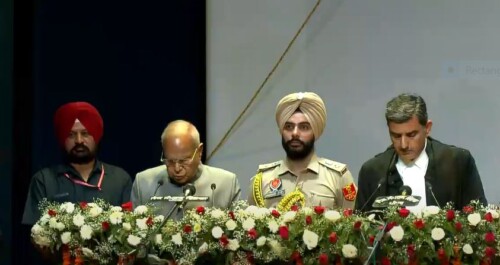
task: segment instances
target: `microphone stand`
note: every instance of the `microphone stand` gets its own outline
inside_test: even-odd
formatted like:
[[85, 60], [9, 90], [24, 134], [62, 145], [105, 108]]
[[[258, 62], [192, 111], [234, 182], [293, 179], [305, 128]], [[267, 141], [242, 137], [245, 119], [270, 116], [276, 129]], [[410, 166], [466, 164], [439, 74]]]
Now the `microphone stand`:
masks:
[[370, 264], [370, 259], [374, 258], [373, 263], [375, 265], [376, 263], [375, 254], [381, 240], [385, 232], [386, 226], [387, 228], [387, 224], [386, 222], [380, 231], [379, 231], [374, 240], [374, 242], [371, 251], [369, 255], [364, 263], [364, 265], [366, 265]]

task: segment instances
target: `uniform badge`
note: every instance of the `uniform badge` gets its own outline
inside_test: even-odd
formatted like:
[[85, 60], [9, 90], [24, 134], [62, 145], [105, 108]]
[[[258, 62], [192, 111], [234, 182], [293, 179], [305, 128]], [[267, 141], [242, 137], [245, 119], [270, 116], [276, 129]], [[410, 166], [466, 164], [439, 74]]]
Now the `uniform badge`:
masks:
[[264, 197], [266, 199], [268, 199], [282, 196], [285, 194], [285, 190], [283, 189], [282, 188], [282, 180], [279, 178], [273, 178], [275, 179], [271, 180], [269, 184], [270, 190]]
[[356, 197], [357, 192], [354, 183], [351, 183], [342, 188], [343, 195], [346, 200], [350, 201], [354, 201]]

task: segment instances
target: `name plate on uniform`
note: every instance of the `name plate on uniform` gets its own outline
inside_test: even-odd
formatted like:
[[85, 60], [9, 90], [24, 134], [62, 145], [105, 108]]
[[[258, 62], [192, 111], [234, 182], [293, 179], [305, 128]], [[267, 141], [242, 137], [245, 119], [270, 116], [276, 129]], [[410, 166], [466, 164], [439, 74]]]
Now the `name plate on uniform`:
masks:
[[[177, 202], [181, 202], [184, 200], [184, 196], [154, 196], [150, 198], [150, 201], [158, 201]], [[207, 196], [187, 196], [186, 199], [186, 201], [208, 201], [209, 197]]]

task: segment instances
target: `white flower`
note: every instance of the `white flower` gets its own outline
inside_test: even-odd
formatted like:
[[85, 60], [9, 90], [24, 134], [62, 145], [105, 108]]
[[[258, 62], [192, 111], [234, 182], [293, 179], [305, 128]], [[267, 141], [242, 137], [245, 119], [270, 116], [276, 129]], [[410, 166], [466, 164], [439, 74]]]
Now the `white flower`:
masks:
[[93, 208], [93, 207], [97, 207], [99, 206], [95, 203], [88, 203], [87, 206]]
[[156, 234], [155, 237], [155, 242], [157, 245], [161, 245], [163, 241], [162, 238], [162, 234]]
[[313, 213], [313, 209], [309, 207], [303, 207], [302, 210], [305, 215], [311, 215]]
[[127, 222], [126, 223], [122, 223], [124, 224], [122, 225], [124, 230], [129, 231], [132, 229], [131, 224]]
[[171, 240], [174, 244], [179, 246], [182, 245], [182, 237], [180, 233], [176, 233], [178, 234], [173, 235]]
[[154, 223], [161, 223], [163, 222], [165, 217], [162, 215], [158, 215], [156, 216], [155, 216], [153, 220], [154, 220]]
[[66, 226], [62, 223], [60, 222], [59, 221], [56, 225], [57, 230], [62, 231], [64, 230]]
[[88, 225], [83, 225], [80, 229], [80, 234], [82, 239], [86, 240], [91, 239], [93, 231], [92, 232], [92, 227]]
[[328, 210], [324, 212], [324, 217], [328, 220], [334, 222], [340, 219], [341, 218], [341, 214], [337, 211], [332, 210]]
[[256, 244], [259, 248], [260, 247], [266, 244], [267, 238], [265, 236], [261, 236], [257, 239]]
[[423, 210], [423, 216], [426, 217], [433, 215], [438, 214], [440, 210], [440, 208], [436, 206], [426, 206]]
[[258, 207], [254, 205], [251, 205], [247, 207], [243, 212], [247, 214], [248, 215], [253, 215], [254, 212], [258, 211], [259, 207]]
[[389, 231], [391, 238], [395, 241], [400, 241], [402, 240], [404, 235], [404, 231], [402, 227], [400, 226], [395, 226]]
[[87, 257], [93, 257], [94, 255], [93, 251], [91, 249], [84, 247], [82, 249], [82, 254]]
[[111, 213], [109, 218], [111, 223], [114, 224], [120, 224], [122, 222], [123, 212], [113, 212]]
[[60, 209], [60, 210], [64, 211], [69, 214], [73, 213], [74, 209], [75, 209], [75, 205], [74, 204], [70, 202], [68, 202], [61, 204]]
[[275, 233], [277, 233], [279, 229], [279, 225], [276, 221], [272, 220], [268, 223], [268, 227], [270, 231], [270, 232]]
[[199, 247], [198, 252], [200, 254], [205, 253], [208, 249], [208, 244], [205, 242]]
[[46, 214], [45, 214], [41, 217], [40, 222], [43, 226], [44, 225], [49, 221], [50, 217], [50, 215]]
[[439, 228], [433, 228], [431, 232], [432, 239], [436, 241], [438, 241], [444, 238], [445, 237], [445, 233], [443, 229], [438, 227]]
[[113, 212], [121, 212], [122, 210], [123, 209], [119, 206], [114, 206], [110, 209], [112, 213]]
[[490, 209], [486, 211], [490, 213], [491, 213], [491, 214], [493, 218], [493, 219], [497, 219], [499, 218], [499, 214], [497, 210]]
[[137, 219], [136, 220], [136, 224], [139, 229], [144, 230], [148, 229], [148, 225], [146, 223], [148, 219], [148, 217], [143, 218]]
[[[342, 250], [343, 256], [347, 258], [353, 258], [357, 257], [357, 249], [354, 245], [350, 244], [345, 244], [344, 246], [343, 244]], [[391, 230], [392, 232], [392, 229]]]
[[237, 227], [237, 223], [233, 220], [232, 219], [228, 220], [225, 224], [226, 228], [230, 231], [232, 231]]
[[92, 207], [89, 212], [91, 216], [92, 217], [96, 217], [102, 213], [103, 211], [103, 209], [101, 207], [97, 206], [96, 207]]
[[213, 237], [217, 239], [218, 239], [222, 236], [223, 232], [223, 231], [220, 226], [217, 226], [213, 227], [213, 228], [211, 232]]
[[471, 245], [469, 244], [465, 244], [462, 249], [464, 253], [469, 255], [472, 254], [473, 254], [473, 250]]
[[56, 229], [57, 225], [57, 223], [58, 223], [56, 218], [55, 217], [51, 217], [53, 218], [50, 218], [49, 223], [49, 227], [55, 229]]
[[469, 220], [470, 225], [475, 226], [481, 221], [481, 217], [479, 213], [472, 213], [474, 214], [470, 214], [467, 216], [468, 222]]
[[269, 245], [271, 250], [277, 254], [279, 256], [281, 255], [283, 251], [283, 247], [281, 245], [278, 241], [273, 239], [273, 240], [268, 241], [268, 245]]
[[51, 242], [51, 241], [48, 237], [39, 235], [38, 235], [33, 238], [33, 239], [37, 245], [42, 246], [50, 246]]
[[368, 220], [370, 221], [373, 221], [375, 217], [375, 214], [371, 214], [368, 216]]
[[269, 215], [270, 214], [270, 210], [266, 208], [258, 208], [253, 214], [254, 217], [258, 220], [262, 219]]
[[130, 245], [134, 246], [136, 246], [141, 242], [141, 238], [134, 235], [130, 235], [127, 237], [127, 241]]
[[238, 240], [234, 239], [229, 239], [228, 242], [227, 248], [232, 251], [235, 251], [240, 247], [239, 242]]
[[247, 231], [255, 227], [255, 223], [254, 219], [250, 218], [249, 218], [244, 221], [243, 220], [242, 227]]
[[219, 209], [215, 209], [211, 211], [210, 214], [213, 217], [211, 218], [217, 219], [221, 218], [226, 215], [225, 212]]
[[61, 236], [61, 242], [64, 244], [68, 244], [70, 242], [71, 238], [71, 232], [64, 232]]
[[290, 222], [295, 219], [296, 213], [295, 211], [288, 211], [290, 212], [286, 212], [283, 216], [283, 222], [287, 223]]
[[319, 236], [315, 233], [309, 230], [305, 229], [303, 233], [303, 237], [302, 238], [308, 249], [311, 250], [316, 247], [318, 242]]
[[84, 223], [85, 217], [80, 214], [78, 214], [73, 217], [73, 224], [78, 227], [81, 227]]
[[43, 229], [39, 224], [35, 224], [31, 229], [31, 233], [35, 235], [36, 235], [40, 234], [43, 230]]
[[140, 215], [146, 213], [148, 209], [147, 206], [141, 205], [139, 206], [137, 206], [134, 211], [135, 214], [139, 214]]

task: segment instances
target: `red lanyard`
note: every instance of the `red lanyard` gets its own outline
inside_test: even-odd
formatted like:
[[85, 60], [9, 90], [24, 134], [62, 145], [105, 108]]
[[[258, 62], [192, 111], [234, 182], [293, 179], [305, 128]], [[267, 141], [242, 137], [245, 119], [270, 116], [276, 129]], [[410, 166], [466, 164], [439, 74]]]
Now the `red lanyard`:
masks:
[[101, 185], [104, 177], [105, 171], [104, 172], [104, 167], [101, 163], [101, 173], [97, 186], [95, 185], [88, 184], [87, 182], [77, 179], [75, 179], [71, 177], [66, 173], [64, 174], [65, 176], [66, 177], [74, 183], [80, 185], [89, 187], [96, 188], [100, 191], [101, 191]]

